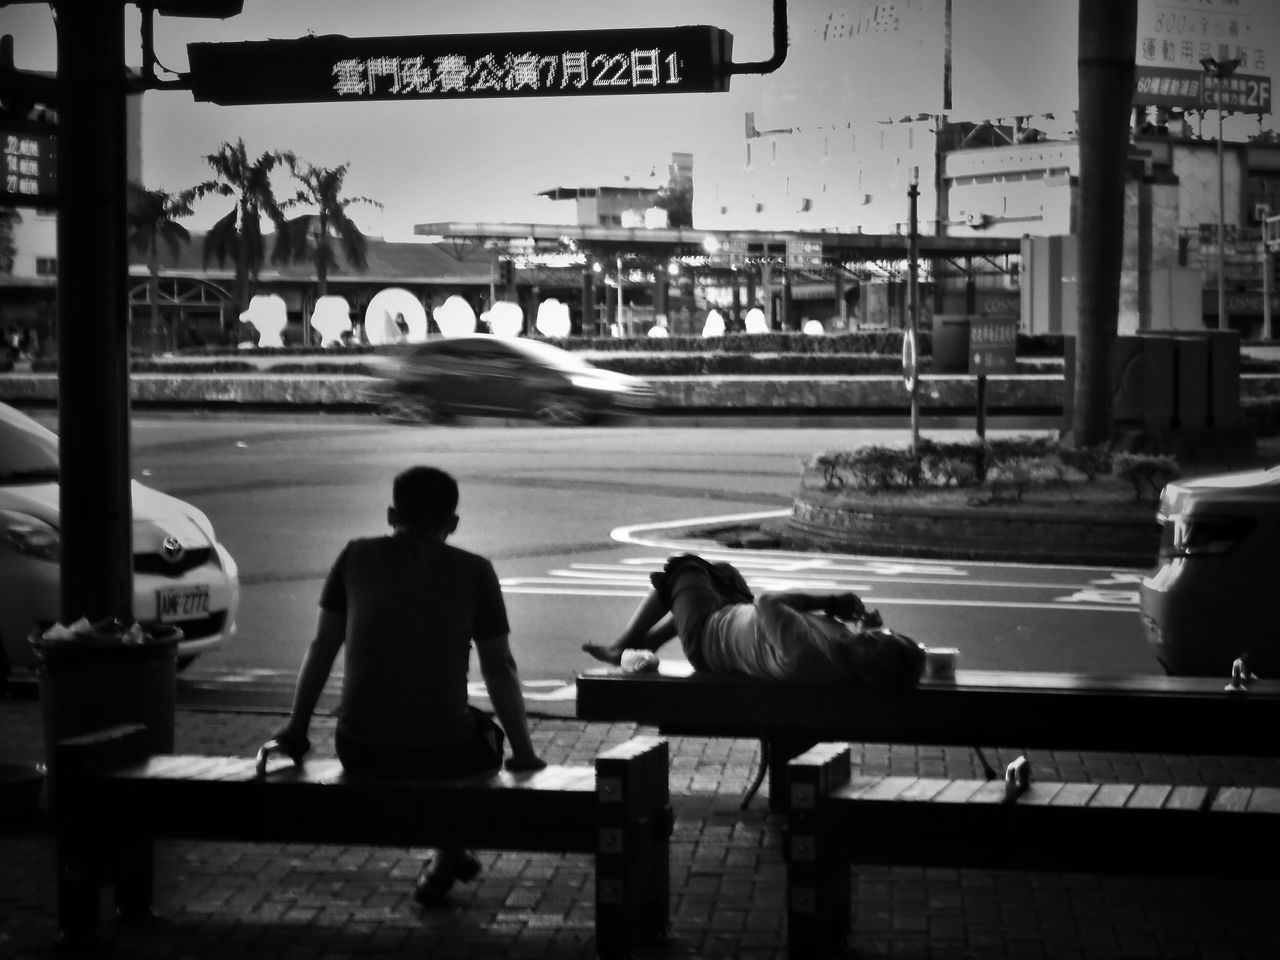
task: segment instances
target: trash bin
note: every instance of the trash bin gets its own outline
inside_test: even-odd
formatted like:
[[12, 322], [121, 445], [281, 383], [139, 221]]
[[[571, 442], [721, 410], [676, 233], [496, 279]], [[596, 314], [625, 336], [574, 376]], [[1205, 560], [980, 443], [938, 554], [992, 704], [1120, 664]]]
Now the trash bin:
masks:
[[30, 639], [39, 659], [39, 685], [46, 763], [50, 776], [50, 785], [56, 782], [56, 744], [61, 740], [119, 724], [145, 723], [153, 752], [173, 752], [176, 691], [176, 648], [182, 632], [174, 628], [159, 628], [140, 643], [121, 643], [118, 634], [91, 633], [78, 640], [43, 641], [37, 634]]

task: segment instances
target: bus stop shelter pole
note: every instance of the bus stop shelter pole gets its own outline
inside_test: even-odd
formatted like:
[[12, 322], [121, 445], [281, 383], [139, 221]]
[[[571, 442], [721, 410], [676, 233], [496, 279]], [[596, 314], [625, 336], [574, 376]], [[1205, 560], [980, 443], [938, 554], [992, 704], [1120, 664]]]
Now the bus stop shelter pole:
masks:
[[128, 357], [126, 223], [126, 75], [124, 63], [125, 14], [122, 0], [56, 0], [59, 118], [57, 250], [61, 548], [61, 612], [64, 623], [86, 615], [92, 622], [111, 616], [132, 620], [132, 525]]

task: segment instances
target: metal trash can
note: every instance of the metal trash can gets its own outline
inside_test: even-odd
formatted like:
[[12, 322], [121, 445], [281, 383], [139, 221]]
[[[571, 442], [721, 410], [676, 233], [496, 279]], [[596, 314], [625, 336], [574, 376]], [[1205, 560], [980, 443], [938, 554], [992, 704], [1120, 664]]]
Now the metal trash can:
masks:
[[56, 748], [58, 741], [120, 724], [145, 723], [153, 753], [172, 753], [174, 744], [176, 689], [176, 648], [182, 632], [174, 628], [160, 628], [141, 643], [122, 644], [117, 636], [90, 633], [82, 640], [45, 641], [35, 634], [30, 639], [39, 659], [39, 688], [46, 760], [51, 786], [56, 780]]

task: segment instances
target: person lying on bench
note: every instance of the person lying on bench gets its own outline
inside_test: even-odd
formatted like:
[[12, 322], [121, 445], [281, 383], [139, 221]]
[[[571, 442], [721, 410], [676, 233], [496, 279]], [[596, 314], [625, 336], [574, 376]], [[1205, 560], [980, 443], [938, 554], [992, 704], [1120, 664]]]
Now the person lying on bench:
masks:
[[[516, 665], [509, 646], [509, 624], [498, 578], [488, 559], [445, 543], [457, 526], [458, 486], [452, 477], [441, 470], [421, 465], [395, 476], [387, 517], [392, 535], [351, 540], [336, 559], [322, 590], [318, 626], [299, 671], [290, 719], [275, 735], [282, 749], [297, 760], [309, 750], [308, 726], [338, 651], [345, 644], [345, 667], [335, 739], [336, 752], [346, 771], [363, 776], [434, 779], [487, 778], [503, 766], [504, 730], [513, 750], [506, 769], [528, 772], [546, 767], [532, 746]], [[429, 858], [415, 885], [415, 898], [426, 906], [440, 901], [457, 880], [470, 881], [478, 875], [480, 863], [465, 849], [440, 849]], [[489, 695], [502, 727], [467, 702], [467, 670], [473, 640]]]
[[712, 563], [692, 553], [671, 557], [660, 571], [651, 575], [652, 589], [633, 614], [622, 634], [609, 645], [586, 643], [582, 649], [600, 661], [618, 665], [627, 650], [655, 651], [678, 635], [686, 657], [697, 671], [738, 673], [762, 679], [831, 684], [850, 683], [891, 689], [912, 687], [919, 681], [925, 666], [925, 648], [909, 638], [884, 628], [879, 613], [867, 610], [856, 593], [815, 594], [796, 591], [766, 592], [755, 598], [737, 569], [727, 562]]

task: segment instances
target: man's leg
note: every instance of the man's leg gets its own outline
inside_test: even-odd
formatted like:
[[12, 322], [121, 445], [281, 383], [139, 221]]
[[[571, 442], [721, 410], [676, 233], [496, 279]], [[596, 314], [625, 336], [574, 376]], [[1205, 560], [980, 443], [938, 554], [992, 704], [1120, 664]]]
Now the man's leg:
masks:
[[618, 638], [610, 644], [583, 643], [582, 649], [596, 659], [615, 665], [620, 664], [623, 651], [630, 649], [643, 649], [656, 652], [661, 646], [676, 636], [675, 624], [665, 600], [658, 590], [652, 588], [634, 612], [626, 627]]

